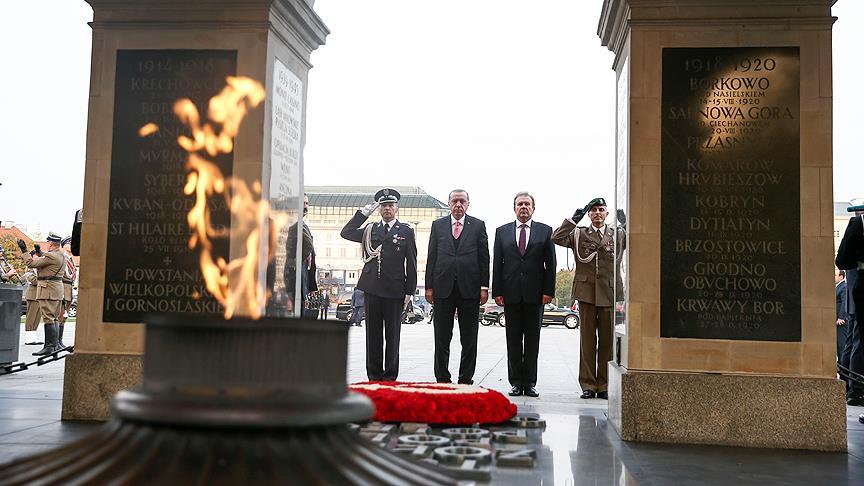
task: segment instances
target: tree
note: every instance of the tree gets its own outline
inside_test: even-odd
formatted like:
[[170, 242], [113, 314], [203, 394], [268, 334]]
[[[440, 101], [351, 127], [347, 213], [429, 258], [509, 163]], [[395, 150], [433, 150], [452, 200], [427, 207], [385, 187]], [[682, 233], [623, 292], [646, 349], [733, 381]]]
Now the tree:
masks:
[[559, 270], [556, 274], [555, 301], [555, 305], [569, 307], [572, 305], [571, 296], [571, 290], [573, 279], [573, 271], [567, 270]]

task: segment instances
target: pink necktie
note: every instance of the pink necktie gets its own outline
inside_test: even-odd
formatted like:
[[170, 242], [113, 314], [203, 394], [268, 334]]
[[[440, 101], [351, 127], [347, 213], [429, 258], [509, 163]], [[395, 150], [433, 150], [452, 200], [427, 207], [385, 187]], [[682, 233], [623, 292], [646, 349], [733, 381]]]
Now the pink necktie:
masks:
[[457, 221], [454, 226], [453, 233], [454, 239], [458, 239], [461, 233], [461, 229], [462, 223], [458, 221]]
[[522, 224], [520, 227], [520, 232], [518, 245], [519, 249], [520, 255], [524, 256], [526, 249], [527, 245], [526, 238], [526, 225]]

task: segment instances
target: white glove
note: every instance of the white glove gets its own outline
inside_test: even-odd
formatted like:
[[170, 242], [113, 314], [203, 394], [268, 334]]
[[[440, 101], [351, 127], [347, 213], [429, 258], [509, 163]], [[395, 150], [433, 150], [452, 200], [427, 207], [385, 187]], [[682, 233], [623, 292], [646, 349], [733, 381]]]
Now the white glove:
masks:
[[403, 308], [406, 309], [407, 309], [412, 300], [412, 296], [410, 295], [405, 295], [404, 303]]
[[380, 205], [381, 204], [377, 202], [373, 202], [363, 207], [360, 211], [364, 216], [368, 217], [374, 212], [375, 212]]

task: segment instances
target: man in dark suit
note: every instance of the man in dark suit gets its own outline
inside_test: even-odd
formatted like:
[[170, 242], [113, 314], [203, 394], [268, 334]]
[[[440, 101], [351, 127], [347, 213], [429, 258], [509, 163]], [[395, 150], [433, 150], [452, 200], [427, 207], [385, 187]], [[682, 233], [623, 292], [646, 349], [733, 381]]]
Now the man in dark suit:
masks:
[[[294, 301], [296, 278], [299, 273], [301, 288], [300, 312], [296, 315], [301, 316], [305, 313], [307, 297], [309, 293], [318, 290], [317, 283], [317, 271], [313, 238], [311, 231], [305, 221], [301, 219], [302, 229], [301, 257], [299, 262], [296, 261], [296, 253], [298, 241], [297, 234], [297, 224], [290, 225], [286, 240], [286, 261], [283, 274], [285, 285], [285, 290], [293, 305]], [[309, 204], [308, 196], [304, 196], [303, 217], [307, 216]]]
[[[837, 361], [841, 366], [849, 368], [849, 358], [848, 354], [844, 355], [845, 343], [846, 342], [849, 316], [846, 309], [847, 291], [847, 285], [844, 270], [837, 270], [835, 273], [835, 292], [836, 316]], [[845, 378], [840, 377], [847, 383], [847, 389], [849, 386], [849, 381]]]
[[509, 382], [512, 386], [509, 396], [526, 395], [532, 397], [539, 396], [536, 387], [540, 331], [544, 305], [552, 301], [555, 289], [556, 258], [554, 245], [551, 239], [552, 230], [550, 226], [532, 220], [535, 204], [533, 196], [526, 192], [519, 192], [514, 199], [514, 209], [516, 221], [498, 227], [494, 236], [492, 295], [498, 305], [503, 306], [506, 319], [506, 332]]
[[460, 336], [462, 350], [458, 378], [459, 383], [472, 384], [476, 365], [479, 306], [488, 301], [489, 265], [488, 238], [484, 222], [466, 214], [469, 204], [469, 194], [463, 189], [455, 189], [448, 195], [448, 205], [452, 213], [432, 223], [427, 259], [425, 287], [426, 300], [434, 305], [433, 325], [435, 338], [434, 371], [437, 381], [443, 383], [452, 382], [448, 366], [455, 314], [458, 309]]
[[[846, 327], [847, 337], [845, 352], [849, 353], [849, 369], [860, 374], [864, 374], [864, 338], [862, 313], [857, 309], [864, 309], [864, 209], [855, 211], [855, 216], [850, 219], [838, 249], [835, 261], [836, 267], [846, 271], [846, 288], [847, 292], [846, 309], [848, 316]], [[864, 406], [864, 386], [852, 381], [847, 391], [847, 404], [854, 406]]]
[[[417, 277], [417, 253], [414, 229], [408, 225], [397, 220], [399, 193], [393, 189], [382, 189], [375, 194], [373, 202], [357, 212], [341, 231], [341, 236], [346, 239], [361, 243], [364, 265], [357, 287], [364, 292], [366, 331], [367, 376], [370, 381], [395, 381], [398, 375], [399, 363], [399, 346], [401, 330], [401, 311], [412, 299], [416, 289]], [[383, 221], [360, 227], [377, 208]], [[386, 351], [383, 345], [386, 338]]]

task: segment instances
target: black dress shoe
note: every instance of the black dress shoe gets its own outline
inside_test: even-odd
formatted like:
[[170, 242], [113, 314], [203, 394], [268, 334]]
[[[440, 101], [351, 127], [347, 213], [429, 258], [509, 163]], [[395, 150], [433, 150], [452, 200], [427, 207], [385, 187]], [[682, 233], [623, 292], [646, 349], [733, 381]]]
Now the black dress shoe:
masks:
[[458, 384], [462, 384], [471, 385], [473, 384], [473, 380], [460, 380], [459, 379]]
[[436, 382], [442, 384], [452, 384], [452, 381], [449, 379], [443, 380], [445, 379], [437, 379]]
[[583, 399], [592, 399], [596, 397], [596, 395], [595, 391], [588, 389], [590, 390], [584, 390], [580, 398]]
[[606, 391], [601, 391], [597, 393], [597, 398], [601, 399], [608, 400], [608, 392]]
[[532, 386], [525, 387], [524, 394], [525, 395], [531, 397], [539, 397], [539, 393], [537, 392], [536, 388]]
[[508, 393], [509, 396], [521, 396], [523, 392], [523, 390], [521, 386], [516, 385], [512, 387], [510, 391]]

